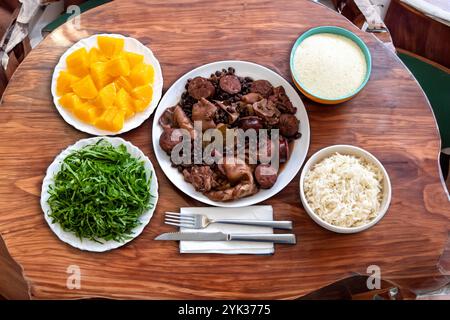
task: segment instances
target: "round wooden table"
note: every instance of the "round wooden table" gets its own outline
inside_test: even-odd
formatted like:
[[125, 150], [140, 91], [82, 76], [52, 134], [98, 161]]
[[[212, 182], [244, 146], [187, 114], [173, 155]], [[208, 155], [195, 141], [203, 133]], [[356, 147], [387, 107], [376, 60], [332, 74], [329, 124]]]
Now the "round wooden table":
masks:
[[[361, 32], [340, 15], [320, 5], [307, 1], [151, 1], [124, 0], [115, 1], [92, 10], [81, 16], [81, 30], [74, 29], [73, 24], [66, 24], [47, 37], [23, 62], [9, 84], [0, 107], [0, 234], [0, 294], [8, 298], [78, 298], [97, 297], [120, 298], [249, 298], [253, 299], [296, 298], [356, 272], [366, 274], [369, 265], [379, 265], [381, 276], [413, 290], [434, 288], [447, 282], [446, 271], [439, 259], [448, 240], [450, 209], [439, 175], [438, 160], [440, 141], [434, 118], [426, 97], [415, 80], [398, 58], [373, 36]], [[323, 147], [335, 144], [352, 144], [365, 148], [379, 158], [389, 173], [393, 188], [392, 203], [386, 216], [373, 229], [354, 235], [339, 235], [321, 228], [308, 217], [300, 203], [298, 176], [280, 193], [264, 203], [273, 206], [276, 219], [293, 219], [298, 242], [295, 246], [277, 245], [275, 254], [270, 256], [191, 254], [180, 255], [177, 242], [161, 242], [152, 240], [160, 233], [173, 231], [172, 227], [163, 224], [163, 212], [201, 204], [187, 197], [170, 183], [157, 164], [151, 144], [152, 117], [139, 128], [121, 136], [141, 148], [155, 165], [160, 186], [160, 199], [153, 219], [138, 238], [122, 248], [101, 254], [80, 251], [58, 240], [46, 223], [39, 204], [41, 183], [47, 167], [61, 150], [87, 135], [66, 124], [53, 105], [50, 90], [52, 71], [62, 53], [77, 40], [93, 34], [107, 32], [120, 33], [134, 37], [151, 47], [162, 66], [165, 90], [179, 77], [194, 67], [217, 60], [237, 59], [252, 61], [269, 67], [289, 80], [289, 53], [296, 38], [308, 29], [320, 25], [335, 25], [347, 28], [359, 35], [369, 46], [373, 60], [373, 72], [367, 86], [355, 99], [338, 106], [319, 105], [305, 99], [311, 126], [310, 154]], [[75, 269], [81, 273], [80, 288], [67, 287]]]

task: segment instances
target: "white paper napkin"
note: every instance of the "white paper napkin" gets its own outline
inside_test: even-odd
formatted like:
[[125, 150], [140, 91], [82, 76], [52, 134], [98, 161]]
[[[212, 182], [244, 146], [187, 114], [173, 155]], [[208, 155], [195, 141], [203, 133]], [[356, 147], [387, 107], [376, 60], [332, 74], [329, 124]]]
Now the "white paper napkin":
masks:
[[[246, 241], [180, 241], [180, 253], [209, 253], [232, 254], [274, 254], [274, 247], [273, 243], [256, 242]], [[232, 208], [202, 207], [197, 207], [181, 208], [180, 213], [194, 213], [203, 214], [212, 219], [243, 219], [266, 220], [273, 220], [273, 210], [272, 206], [248, 206], [250, 207]], [[223, 224], [215, 223], [204, 229], [197, 229], [179, 228], [183, 232], [211, 232], [238, 233], [273, 233], [273, 228], [266, 227]]]

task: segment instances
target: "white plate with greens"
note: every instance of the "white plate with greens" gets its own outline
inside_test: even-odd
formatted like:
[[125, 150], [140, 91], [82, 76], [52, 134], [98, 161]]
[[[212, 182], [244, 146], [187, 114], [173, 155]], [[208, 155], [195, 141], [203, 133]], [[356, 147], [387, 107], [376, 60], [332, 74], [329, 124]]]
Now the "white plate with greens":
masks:
[[120, 247], [137, 237], [149, 222], [155, 209], [158, 199], [158, 183], [154, 168], [150, 161], [139, 148], [121, 138], [99, 137], [80, 140], [60, 153], [48, 168], [43, 182], [41, 196], [41, 205], [45, 218], [51, 229], [59, 239], [68, 244], [81, 250], [100, 252], [106, 251]]

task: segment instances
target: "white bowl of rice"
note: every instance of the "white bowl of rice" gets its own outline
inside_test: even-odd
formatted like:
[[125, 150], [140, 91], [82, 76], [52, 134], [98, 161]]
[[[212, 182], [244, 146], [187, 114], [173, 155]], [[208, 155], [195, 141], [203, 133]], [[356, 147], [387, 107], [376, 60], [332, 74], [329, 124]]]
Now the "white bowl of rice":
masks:
[[349, 145], [335, 145], [319, 150], [306, 162], [300, 177], [300, 197], [305, 210], [314, 221], [326, 229], [339, 233], [356, 233], [368, 229], [380, 221], [387, 211], [391, 200], [391, 186], [389, 176], [380, 161], [370, 153], [360, 148]]

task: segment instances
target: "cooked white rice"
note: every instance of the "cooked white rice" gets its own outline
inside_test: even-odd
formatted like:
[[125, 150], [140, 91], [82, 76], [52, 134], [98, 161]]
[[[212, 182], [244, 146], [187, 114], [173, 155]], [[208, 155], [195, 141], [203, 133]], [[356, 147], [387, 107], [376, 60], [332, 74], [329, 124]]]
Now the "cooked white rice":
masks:
[[382, 192], [383, 176], [379, 168], [364, 159], [349, 155], [342, 155], [337, 153], [329, 157], [314, 165], [312, 169], [306, 174], [304, 181], [304, 190], [307, 201], [312, 210], [323, 220], [333, 225], [341, 227], [355, 227], [367, 224], [376, 217], [379, 211], [382, 200]]

